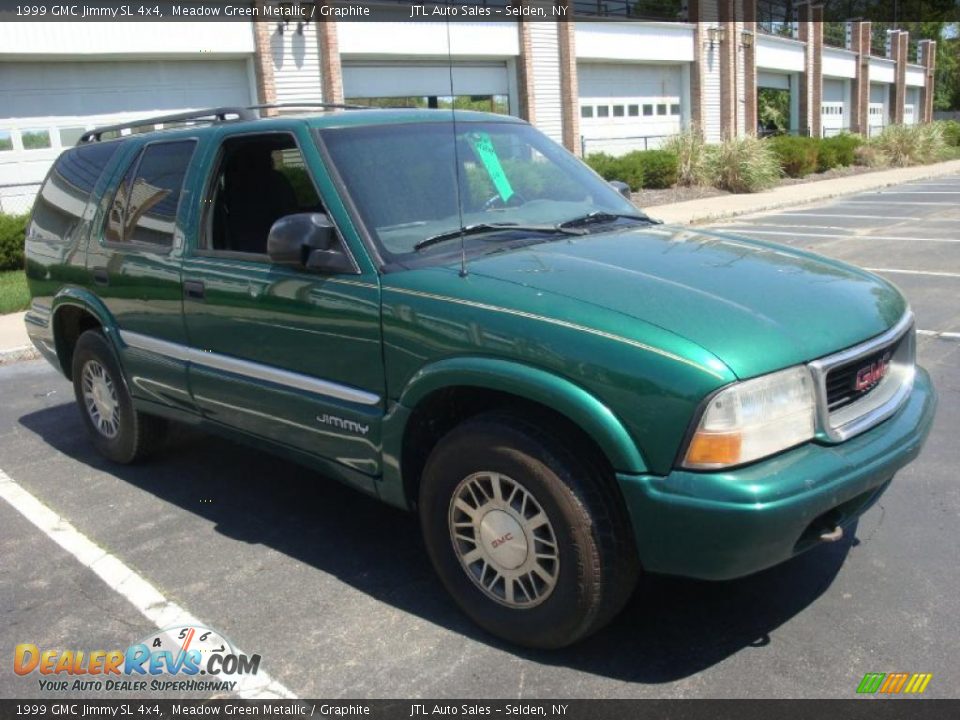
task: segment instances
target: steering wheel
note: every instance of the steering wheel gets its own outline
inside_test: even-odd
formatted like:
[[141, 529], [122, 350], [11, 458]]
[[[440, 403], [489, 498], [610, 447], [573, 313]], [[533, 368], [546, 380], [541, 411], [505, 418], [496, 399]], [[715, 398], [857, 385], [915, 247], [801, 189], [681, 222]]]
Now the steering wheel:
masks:
[[505, 202], [499, 194], [492, 195], [483, 205], [483, 211], [488, 211], [500, 207], [515, 207], [523, 205], [527, 202], [527, 199], [519, 193], [515, 191]]

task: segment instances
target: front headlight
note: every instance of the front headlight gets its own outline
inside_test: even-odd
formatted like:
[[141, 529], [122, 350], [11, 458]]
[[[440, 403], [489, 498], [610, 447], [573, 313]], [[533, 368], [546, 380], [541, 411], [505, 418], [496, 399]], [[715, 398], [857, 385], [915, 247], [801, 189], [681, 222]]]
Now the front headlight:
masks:
[[712, 469], [744, 464], [775, 453], [812, 439], [815, 431], [815, 398], [812, 379], [806, 366], [799, 366], [729, 386], [711, 398], [690, 441], [682, 465], [692, 469]]

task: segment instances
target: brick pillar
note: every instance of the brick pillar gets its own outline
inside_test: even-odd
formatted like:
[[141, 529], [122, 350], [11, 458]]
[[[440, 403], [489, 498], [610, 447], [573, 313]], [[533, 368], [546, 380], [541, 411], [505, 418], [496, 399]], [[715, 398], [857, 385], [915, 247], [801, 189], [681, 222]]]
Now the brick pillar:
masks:
[[869, 66], [871, 35], [871, 23], [867, 21], [853, 21], [851, 35], [851, 50], [857, 54], [857, 65], [856, 76], [852, 82], [851, 93], [851, 131], [865, 135], [868, 133], [868, 112], [870, 91]]
[[896, 31], [891, 34], [891, 57], [896, 64], [895, 69], [894, 81], [890, 91], [890, 104], [892, 121], [896, 124], [902, 124], [904, 120], [906, 88], [906, 66], [908, 61], [909, 33], [905, 31]]
[[920, 40], [919, 45], [925, 77], [924, 85], [921, 91], [921, 109], [918, 114], [918, 122], [931, 122], [933, 118], [933, 107], [937, 42], [932, 40]]
[[720, 84], [720, 118], [721, 136], [725, 138], [736, 137], [738, 133], [737, 114], [737, 53], [739, 42], [735, 17], [734, 0], [718, 0], [720, 38], [719, 43]]
[[[560, 57], [560, 70], [562, 113], [562, 131], [563, 143], [566, 148], [577, 155], [581, 154], [579, 122], [579, 95], [577, 73], [575, 42], [575, 21], [558, 21], [558, 38]], [[555, 0], [557, 6], [566, 7], [566, 16], [571, 19], [574, 13], [573, 0]]]
[[693, 26], [694, 58], [690, 68], [690, 111], [691, 125], [703, 133], [704, 126], [703, 109], [704, 102], [703, 87], [705, 55], [704, 50], [704, 44], [707, 40], [706, 35], [706, 27], [702, 19], [701, 4], [699, 0], [689, 0], [687, 19]]
[[[263, 22], [253, 22], [255, 44], [254, 65], [258, 104], [269, 104], [277, 102], [277, 98], [270, 39], [275, 23]], [[267, 110], [262, 114], [269, 115], [275, 115], [277, 110]], [[264, 3], [258, 2], [254, 5], [261, 5]]]
[[[521, 17], [518, 21], [518, 28], [520, 44], [520, 55], [517, 60], [518, 99], [520, 107], [513, 110], [514, 114], [531, 123], [535, 123], [535, 103], [532, 54], [529, 21]], [[513, 0], [513, 5], [518, 6], [524, 4], [523, 0]]]
[[805, 65], [804, 70], [800, 75], [800, 86], [799, 109], [801, 127], [806, 129], [811, 137], [820, 137], [822, 133], [821, 105], [822, 101], [823, 8], [819, 5], [803, 4], [798, 7], [799, 39], [805, 43], [804, 50]]
[[[344, 100], [341, 65], [336, 20], [327, 20], [317, 21], [317, 37], [319, 56], [322, 94], [324, 102], [342, 104]], [[334, 4], [329, 0], [320, 0], [317, 5], [328, 6]]]
[[754, 136], [757, 132], [757, 102], [756, 41], [757, 34], [756, 25], [756, 0], [744, 0], [743, 7], [744, 20], [742, 24], [744, 34], [741, 43], [743, 51], [743, 73], [744, 81], [743, 94], [745, 106], [744, 111], [744, 122], [743, 133]]

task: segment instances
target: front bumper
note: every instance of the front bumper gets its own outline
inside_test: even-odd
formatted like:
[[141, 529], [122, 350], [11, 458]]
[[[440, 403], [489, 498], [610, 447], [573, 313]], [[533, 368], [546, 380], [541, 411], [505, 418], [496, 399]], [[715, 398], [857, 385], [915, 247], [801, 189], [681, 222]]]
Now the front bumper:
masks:
[[617, 475], [630, 512], [641, 562], [647, 571], [721, 581], [750, 574], [786, 560], [818, 543], [820, 531], [851, 523], [881, 495], [896, 472], [917, 457], [931, 427], [936, 409], [936, 395], [928, 374], [918, 366], [911, 396], [896, 414], [865, 433], [837, 445], [809, 443], [753, 465], [724, 472], [706, 473], [677, 470], [666, 476]]

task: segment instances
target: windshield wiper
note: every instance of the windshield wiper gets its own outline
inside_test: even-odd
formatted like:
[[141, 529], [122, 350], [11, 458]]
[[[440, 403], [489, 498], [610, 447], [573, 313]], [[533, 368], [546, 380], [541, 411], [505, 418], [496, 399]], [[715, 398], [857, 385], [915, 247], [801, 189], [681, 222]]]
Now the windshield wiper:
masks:
[[606, 223], [621, 219], [636, 220], [651, 224], [659, 224], [659, 221], [654, 220], [648, 216], [637, 214], [626, 214], [610, 213], [603, 211], [595, 211], [573, 218], [560, 223], [557, 227], [564, 229], [597, 223]]
[[436, 244], [457, 238], [493, 232], [514, 231], [574, 235], [582, 235], [584, 231], [558, 225], [525, 225], [503, 222], [505, 223], [478, 223], [464, 226], [458, 229], [448, 231], [425, 238], [414, 245], [414, 250], [418, 251]]

